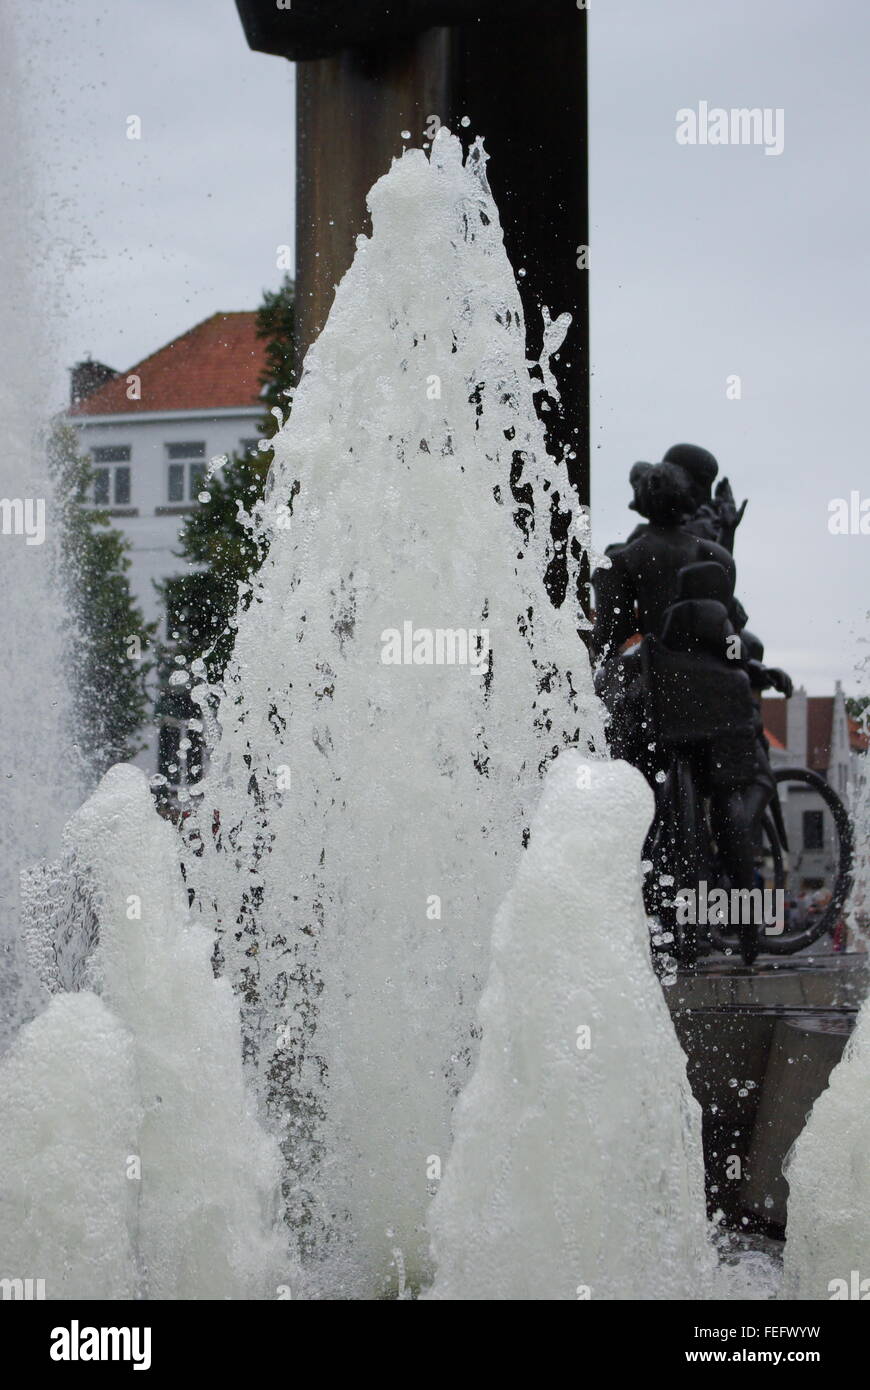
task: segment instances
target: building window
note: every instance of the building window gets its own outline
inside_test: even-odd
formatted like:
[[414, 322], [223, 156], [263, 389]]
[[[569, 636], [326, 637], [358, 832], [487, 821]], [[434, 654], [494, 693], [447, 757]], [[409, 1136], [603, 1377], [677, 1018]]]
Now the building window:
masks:
[[206, 451], [205, 443], [170, 443], [166, 446], [168, 463], [167, 486], [167, 496], [170, 503], [182, 503], [196, 501], [206, 474], [206, 466], [204, 462]]
[[168, 502], [182, 502], [184, 498], [184, 487], [185, 465], [181, 464], [170, 464], [168, 470]]
[[130, 466], [131, 446], [98, 446], [91, 449], [93, 481], [93, 501], [96, 506], [128, 506], [131, 499], [131, 471]]
[[190, 464], [189, 474], [190, 500], [197, 500], [203, 489], [206, 475], [206, 467], [203, 463]]
[[110, 501], [111, 469], [94, 469], [94, 490], [93, 495], [94, 503], [99, 506], [109, 505]]
[[822, 850], [824, 846], [824, 813], [820, 810], [809, 810], [803, 812], [803, 846], [805, 850]]

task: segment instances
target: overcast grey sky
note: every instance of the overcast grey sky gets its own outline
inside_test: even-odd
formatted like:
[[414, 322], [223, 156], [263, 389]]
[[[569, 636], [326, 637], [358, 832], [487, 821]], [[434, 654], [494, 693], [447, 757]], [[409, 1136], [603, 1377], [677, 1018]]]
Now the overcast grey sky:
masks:
[[[216, 311], [255, 308], [265, 287], [277, 286], [276, 246], [293, 243], [293, 185], [295, 177], [294, 66], [285, 61], [249, 50], [233, 0], [79, 0], [63, 6], [49, 0], [14, 4], [20, 44], [29, 79], [33, 139], [42, 167], [41, 205], [48, 211], [47, 282], [60, 291], [60, 314], [55, 324], [56, 397], [68, 390], [65, 368], [88, 352], [118, 369], [127, 367]], [[127, 120], [133, 114], [141, 119], [141, 140], [127, 139]]]
[[[870, 536], [830, 536], [827, 502], [856, 488], [870, 498], [863, 410], [870, 388], [867, 251], [870, 13], [858, 0], [665, 0], [593, 0], [590, 16], [592, 195], [593, 514], [599, 545], [631, 529], [626, 472], [635, 459], [658, 459], [669, 444], [686, 438], [710, 447], [750, 508], [737, 542], [740, 593], [772, 662], [784, 665], [814, 693], [827, 693], [838, 676], [848, 686], [870, 602]], [[62, 402], [66, 366], [87, 352], [122, 369], [218, 309], [253, 308], [264, 286], [278, 284], [274, 248], [292, 241], [293, 66], [247, 50], [232, 0], [30, 0], [15, 9], [30, 82], [31, 133], [42, 165], [46, 285], [56, 302], [54, 403]], [[676, 111], [704, 101], [711, 106], [784, 108], [785, 151], [768, 157], [760, 147], [680, 147], [675, 139]], [[741, 377], [742, 400], [726, 399], [726, 377]], [[142, 140], [125, 137], [130, 114], [142, 118]]]
[[[626, 470], [635, 459], [659, 459], [669, 444], [684, 439], [709, 446], [749, 507], [736, 544], [739, 586], [753, 628], [766, 641], [768, 659], [787, 668], [814, 693], [827, 693], [838, 676], [847, 687], [870, 602], [870, 536], [829, 535], [828, 501], [856, 489], [870, 499], [865, 406], [870, 385], [868, 250], [868, 179], [870, 11], [858, 0], [732, 0], [727, 4], [704, 0], [593, 0], [590, 43], [593, 241], [593, 511], [598, 539], [625, 533]], [[704, 100], [711, 106], [784, 108], [785, 151], [770, 157], [759, 147], [679, 146], [674, 113]], [[742, 400], [726, 399], [726, 377], [741, 376]]]

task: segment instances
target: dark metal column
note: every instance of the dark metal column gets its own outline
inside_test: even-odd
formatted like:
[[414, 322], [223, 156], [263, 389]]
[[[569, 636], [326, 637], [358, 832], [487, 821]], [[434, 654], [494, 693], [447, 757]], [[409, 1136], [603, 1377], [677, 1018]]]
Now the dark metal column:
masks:
[[589, 499], [589, 401], [588, 270], [578, 268], [578, 248], [588, 243], [586, 72], [586, 14], [574, 0], [412, 0], [377, 5], [370, 0], [293, 0], [292, 9], [279, 9], [274, 0], [236, 0], [250, 46], [297, 61], [297, 317], [300, 349], [304, 352], [326, 319], [336, 285], [352, 261], [356, 236], [367, 229], [366, 192], [401, 150], [403, 128], [419, 144], [433, 115], [466, 140], [482, 134], [490, 157], [489, 176], [500, 211], [507, 251], [515, 268], [527, 271], [520, 281], [528, 329], [530, 356], [538, 356], [541, 345], [541, 306], [573, 315], [573, 324], [555, 369], [564, 409], [552, 432], [576, 450], [570, 476], [582, 502]]

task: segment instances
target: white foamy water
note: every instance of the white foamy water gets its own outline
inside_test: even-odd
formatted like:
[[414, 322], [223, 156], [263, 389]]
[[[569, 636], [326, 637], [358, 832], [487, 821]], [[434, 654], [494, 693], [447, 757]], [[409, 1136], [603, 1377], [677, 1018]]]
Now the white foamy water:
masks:
[[[74, 742], [73, 703], [66, 681], [70, 641], [76, 640], [64, 603], [58, 532], [44, 427], [57, 402], [46, 398], [50, 356], [41, 309], [57, 306], [48, 269], [35, 248], [45, 241], [19, 80], [12, 16], [0, 12], [0, 126], [3, 132], [4, 196], [0, 203], [0, 430], [0, 496], [2, 601], [0, 623], [4, 665], [0, 725], [3, 764], [0, 803], [0, 1054], [0, 1212], [0, 1277], [45, 1280], [46, 1297], [129, 1298], [273, 1297], [293, 1273], [286, 1236], [276, 1226], [279, 1156], [249, 1111], [242, 1075], [238, 1011], [228, 983], [215, 983], [210, 963], [214, 940], [188, 917], [177, 834], [157, 817], [144, 778], [132, 769], [115, 768], [62, 832], [86, 792], [88, 776]], [[17, 504], [46, 521], [41, 544], [13, 531]], [[29, 921], [42, 984], [22, 948], [22, 927]]]
[[[852, 875], [852, 888], [845, 910], [845, 916], [853, 939], [849, 949], [860, 949], [870, 947], [870, 769], [867, 756], [857, 760], [851, 771], [848, 792], [848, 809], [853, 825], [854, 845]], [[853, 677], [854, 698], [870, 697], [870, 654], [866, 650], [870, 643], [870, 611], [865, 616], [864, 630], [856, 637], [861, 654], [856, 662]], [[859, 731], [865, 736], [870, 735], [870, 706], [864, 708], [858, 720]]]
[[477, 1069], [456, 1106], [454, 1146], [429, 1221], [438, 1271], [432, 1296], [451, 1300], [680, 1299], [708, 1296], [715, 1263], [705, 1214], [700, 1110], [687, 1083], [685, 1061], [650, 960], [649, 935], [642, 897], [641, 852], [653, 809], [653, 797], [641, 774], [623, 762], [590, 762], [571, 751], [562, 754], [549, 774], [516, 879], [496, 918], [489, 978], [478, 1009], [483, 1038]]
[[[580, 552], [554, 553], [549, 510], [571, 499], [563, 462], [547, 456], [528, 369], [522, 311], [478, 146], [463, 165], [459, 142], [444, 131], [429, 156], [409, 150], [370, 193], [374, 233], [359, 246], [276, 443], [268, 497], [249, 522], [271, 549], [238, 610], [236, 649], [223, 689], [211, 690], [191, 671], [213, 753], [184, 838], [158, 817], [141, 773], [118, 766], [71, 819], [55, 859], [74, 780], [59, 656], [64, 620], [50, 595], [50, 570], [17, 553], [13, 602], [4, 614], [21, 698], [3, 730], [16, 800], [3, 829], [6, 873], [55, 856], [28, 877], [29, 948], [48, 1004], [0, 1062], [0, 1274], [46, 1280], [48, 1297], [244, 1298], [428, 1296], [441, 1299], [771, 1297], [778, 1272], [767, 1254], [733, 1252], [717, 1272], [704, 1211], [700, 1116], [650, 957], [638, 862], [653, 803], [641, 774], [607, 759], [575, 602]], [[802, 1271], [852, 1260], [867, 1177], [858, 1102], [866, 1043], [857, 1041], [816, 1112], [794, 1162], [799, 1202], [790, 1287], [807, 1288]], [[829, 1158], [844, 1133], [837, 1212], [809, 1174]], [[562, 560], [569, 599], [555, 610], [542, 579]], [[7, 394], [11, 438], [24, 437], [30, 408]], [[557, 353], [565, 325], [551, 305], [546, 351]], [[2, 889], [6, 925], [18, 917], [11, 876]], [[584, 540], [589, 519], [576, 516], [573, 537]], [[39, 650], [18, 660], [29, 632]]]
[[[396, 1286], [393, 1249], [400, 1249], [411, 1285], [428, 1274], [428, 1158], [449, 1150], [451, 1106], [475, 1055], [474, 1012], [487, 967], [492, 916], [519, 855], [546, 759], [572, 739], [602, 738], [585, 650], [576, 635], [576, 604], [552, 608], [541, 580], [553, 556], [548, 517], [554, 493], [569, 496], [564, 466], [548, 458], [533, 399], [520, 301], [478, 148], [463, 165], [459, 141], [445, 132], [430, 155], [409, 150], [369, 194], [374, 227], [340, 286], [326, 328], [309, 354], [290, 419], [277, 437], [269, 497], [256, 522], [272, 544], [247, 611], [239, 616], [235, 654], [219, 709], [220, 738], [202, 800], [199, 829], [207, 850], [193, 870], [204, 909], [219, 922], [228, 972], [243, 993], [248, 1049], [293, 1170], [289, 1207], [305, 1221], [329, 1292], [372, 1296]], [[438, 631], [486, 631], [488, 664], [437, 664]], [[402, 665], [383, 662], [408, 623], [420, 635]], [[221, 816], [220, 840], [211, 833], [213, 811]]]
[[[830, 1076], [828, 1085], [816, 1101], [783, 1167], [789, 1186], [788, 1211], [782, 1292], [784, 1298], [817, 1299], [870, 1297], [870, 1128], [867, 1112], [867, 1094], [870, 1087], [870, 1004], [865, 1000], [843, 1054]], [[854, 951], [866, 946], [870, 912], [870, 780], [866, 766], [858, 766], [849, 784], [849, 807], [854, 837], [853, 887], [845, 909]], [[870, 693], [870, 657], [863, 653], [855, 664], [854, 681], [856, 697]], [[859, 648], [866, 648], [868, 637], [857, 633]], [[859, 724], [868, 729], [867, 710]]]
[[[75, 874], [80, 890], [66, 901], [88, 901], [97, 927], [86, 939], [83, 911], [37, 946], [48, 988], [75, 987], [82, 992], [56, 994], [46, 1013], [24, 1028], [0, 1069], [0, 1246], [4, 1266], [45, 1277], [48, 1297], [273, 1298], [279, 1285], [289, 1283], [293, 1267], [278, 1225], [279, 1152], [254, 1118], [242, 1075], [238, 1010], [229, 983], [215, 980], [211, 964], [213, 938], [190, 919], [176, 831], [156, 814], [144, 775], [134, 767], [118, 765], [112, 769], [66, 827], [66, 859], [51, 881]], [[59, 959], [51, 943], [64, 939], [63, 982], [51, 968]]]
[[22, 1028], [0, 1066], [0, 1272], [6, 1278], [37, 1278], [45, 1281], [45, 1298], [131, 1299], [135, 1296], [138, 1282], [135, 1258], [136, 1212], [140, 1184], [127, 1180], [127, 1159], [136, 1153], [141, 1116], [136, 1087], [134, 1049], [128, 1032], [101, 1000], [91, 993], [59, 994], [35, 1020]]
[[[815, 1299], [870, 1297], [870, 1116], [866, 1100], [870, 1086], [870, 1003], [865, 1001], [842, 1058], [831, 1073], [829, 1085], [816, 1102], [783, 1167], [789, 1184], [787, 1237], [785, 1249], [783, 1291], [786, 1298]], [[850, 1291], [857, 1281], [859, 1292]]]

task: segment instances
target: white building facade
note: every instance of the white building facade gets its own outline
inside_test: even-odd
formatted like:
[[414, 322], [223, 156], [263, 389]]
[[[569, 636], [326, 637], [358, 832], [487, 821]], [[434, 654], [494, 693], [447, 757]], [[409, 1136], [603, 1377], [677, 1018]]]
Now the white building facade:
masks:
[[214, 460], [256, 446], [262, 406], [227, 408], [206, 413], [195, 410], [104, 416], [84, 414], [75, 417], [83, 454], [90, 456], [95, 477], [94, 504], [106, 508], [112, 523], [129, 539], [131, 567], [127, 575], [132, 593], [147, 622], [163, 617], [154, 585], [181, 571], [184, 563], [178, 560], [179, 533], [184, 517], [194, 509]]
[[[847, 806], [850, 787], [864, 765], [865, 742], [855, 721], [848, 716], [843, 689], [838, 680], [833, 697], [811, 697], [799, 686], [788, 701], [769, 697], [762, 701], [763, 718], [771, 747], [770, 757], [772, 768], [797, 767], [808, 768], [824, 779]], [[821, 794], [808, 785], [797, 782], [779, 786], [789, 850], [789, 888], [795, 892], [806, 892], [831, 886], [836, 873], [838, 845], [833, 818]]]
[[[130, 543], [128, 580], [132, 595], [146, 622], [158, 621], [157, 642], [166, 638], [165, 615], [156, 585], [183, 572], [187, 562], [179, 557], [179, 533], [185, 519], [199, 504], [199, 497], [224, 458], [256, 448], [263, 411], [261, 379], [265, 368], [265, 344], [257, 337], [255, 313], [216, 314], [123, 374], [89, 361], [73, 369], [73, 401], [67, 417], [79, 434], [80, 452], [89, 458], [93, 474], [92, 504], [104, 510]], [[149, 748], [135, 760], [149, 772], [156, 771], [158, 730], [145, 730]]]

